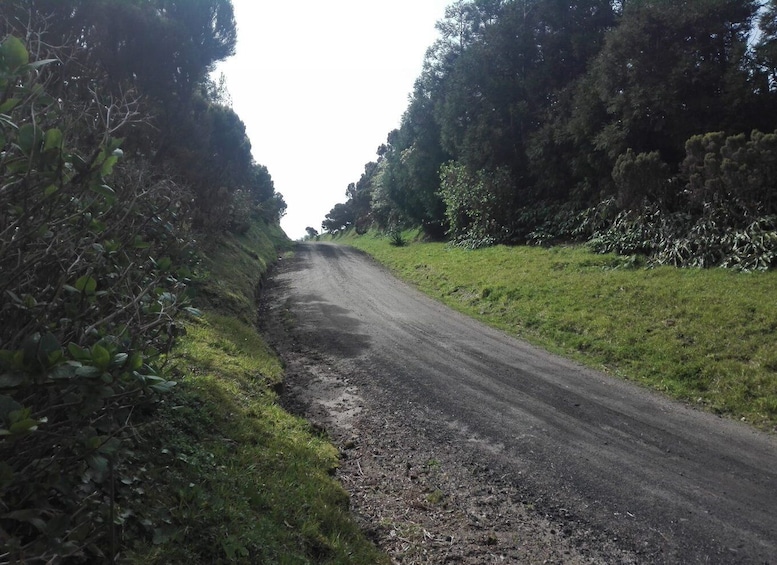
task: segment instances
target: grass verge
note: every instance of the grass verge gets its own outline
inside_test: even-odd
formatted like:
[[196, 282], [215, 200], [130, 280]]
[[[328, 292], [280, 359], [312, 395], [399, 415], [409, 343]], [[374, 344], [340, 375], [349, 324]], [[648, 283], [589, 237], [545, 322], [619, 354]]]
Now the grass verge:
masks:
[[284, 376], [280, 362], [254, 328], [254, 284], [260, 280], [277, 250], [288, 243], [280, 230], [255, 226], [247, 235], [221, 242], [207, 253], [202, 267], [208, 271], [200, 291], [206, 305], [204, 317], [187, 323], [186, 334], [178, 342], [171, 362], [180, 384], [165, 400], [160, 416], [142, 432], [144, 449], [136, 455], [149, 471], [132, 486], [138, 498], [155, 508], [153, 520], [147, 520], [144, 541], [127, 542], [123, 563], [209, 563], [336, 564], [387, 563], [387, 558], [377, 551], [350, 518], [347, 494], [331, 475], [338, 463], [338, 451], [303, 420], [286, 413], [279, 405], [275, 390]]
[[762, 429], [777, 430], [777, 272], [739, 273], [721, 269], [644, 268], [633, 258], [595, 254], [580, 245], [549, 248], [500, 246], [472, 251], [443, 244], [418, 242], [417, 233], [407, 232], [403, 235], [408, 244], [399, 248], [374, 232], [358, 238], [348, 234], [336, 240], [366, 251], [404, 279], [456, 309], [556, 353], [569, 356], [588, 365], [640, 383], [711, 411], [745, 420]]

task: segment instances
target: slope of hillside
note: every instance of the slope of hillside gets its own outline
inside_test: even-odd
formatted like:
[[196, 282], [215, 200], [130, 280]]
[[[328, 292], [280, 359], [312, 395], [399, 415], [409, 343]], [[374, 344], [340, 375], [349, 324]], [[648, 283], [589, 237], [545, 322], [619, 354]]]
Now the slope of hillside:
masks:
[[255, 329], [257, 296], [268, 267], [290, 248], [289, 241], [277, 225], [254, 224], [245, 235], [224, 237], [205, 250], [194, 299], [204, 316], [186, 324], [186, 331], [172, 357], [179, 384], [148, 438], [145, 454], [157, 470], [154, 482], [137, 484], [145, 489], [146, 504], [155, 507], [159, 520], [148, 527], [147, 535], [129, 543], [128, 563], [183, 563], [254, 562], [265, 563], [381, 563], [384, 559], [353, 523], [348, 511], [348, 495], [330, 475], [339, 463], [336, 449], [305, 421], [289, 414], [279, 405], [277, 391], [282, 387], [283, 369], [280, 362]]

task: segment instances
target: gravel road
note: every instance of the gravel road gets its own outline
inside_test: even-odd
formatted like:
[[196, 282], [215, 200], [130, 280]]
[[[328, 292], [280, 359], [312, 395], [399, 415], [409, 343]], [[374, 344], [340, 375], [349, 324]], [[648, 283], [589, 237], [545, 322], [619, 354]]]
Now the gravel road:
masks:
[[342, 451], [339, 478], [351, 495], [352, 510], [371, 537], [399, 563], [777, 563], [777, 439], [736, 422], [703, 413], [543, 351], [454, 312], [399, 281], [361, 252], [333, 244], [300, 244], [292, 258], [282, 260], [269, 279], [261, 302], [263, 330], [288, 366], [284, 403], [327, 431]]

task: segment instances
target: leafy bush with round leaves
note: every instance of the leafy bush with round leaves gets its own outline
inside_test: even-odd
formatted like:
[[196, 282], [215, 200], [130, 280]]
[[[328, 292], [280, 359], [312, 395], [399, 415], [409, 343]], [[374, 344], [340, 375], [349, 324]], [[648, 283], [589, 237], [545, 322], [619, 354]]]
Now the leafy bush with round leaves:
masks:
[[130, 503], [119, 494], [135, 435], [134, 421], [174, 384], [164, 375], [161, 360], [177, 334], [176, 316], [185, 305], [181, 298], [188, 270], [177, 266], [186, 253], [186, 236], [181, 232], [184, 195], [169, 181], [153, 178], [138, 162], [123, 164], [122, 140], [114, 136], [124, 124], [113, 116], [133, 116], [133, 101], [104, 98], [94, 90], [90, 100], [53, 97], [45, 89], [46, 71], [57, 63], [53, 60], [32, 61], [22, 40], [10, 35], [0, 45], [0, 320], [0, 491], [0, 532], [4, 549], [0, 559], [50, 563], [66, 558], [93, 561], [111, 559], [116, 552], [114, 528]]

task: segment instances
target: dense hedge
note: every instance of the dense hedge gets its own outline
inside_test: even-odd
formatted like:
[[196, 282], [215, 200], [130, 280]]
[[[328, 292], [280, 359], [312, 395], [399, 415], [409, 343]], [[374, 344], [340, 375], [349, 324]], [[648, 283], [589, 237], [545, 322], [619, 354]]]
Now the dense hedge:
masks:
[[[162, 12], [149, 3], [16, 0], [4, 3], [0, 21], [0, 389], [0, 562], [110, 561], [121, 551], [123, 536], [148, 531], [152, 510], [143, 506], [134, 489], [152, 469], [135, 458], [155, 420], [155, 409], [174, 385], [166, 358], [181, 330], [181, 316], [199, 314], [187, 301], [200, 243], [225, 230], [241, 231], [258, 218], [277, 223], [286, 207], [266, 168], [253, 162], [243, 124], [232, 110], [222, 104], [207, 75], [213, 61], [232, 52], [234, 23], [230, 1], [166, 2]], [[201, 45], [185, 41], [186, 36], [199, 33], [223, 33], [210, 53]], [[171, 34], [153, 38], [158, 51], [146, 53], [143, 41], [126, 41], [164, 28]], [[110, 63], [117, 56], [132, 59], [133, 73]], [[164, 109], [175, 102], [178, 124], [167, 123]], [[162, 88], [157, 80], [176, 83], [175, 90]], [[176, 127], [194, 134], [175, 137]], [[186, 66], [174, 59], [186, 56]]]
[[155, 177], [140, 160], [123, 167], [121, 140], [113, 136], [134, 113], [132, 100], [109, 101], [95, 92], [92, 104], [49, 96], [45, 81], [55, 61], [31, 61], [22, 40], [8, 35], [0, 46], [0, 180], [0, 319], [0, 504], [0, 531], [5, 545], [0, 560], [35, 562], [70, 556], [95, 559], [116, 550], [113, 525], [120, 521], [116, 489], [128, 475], [124, 463], [136, 440], [136, 423], [156, 397], [174, 384], [166, 378], [160, 361], [171, 346], [177, 331], [176, 318], [182, 308], [189, 234], [179, 216], [187, 193], [168, 180]]

